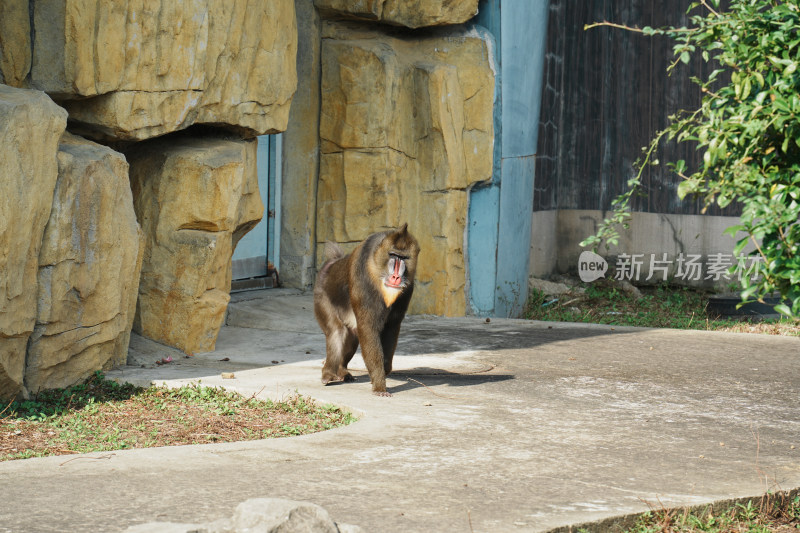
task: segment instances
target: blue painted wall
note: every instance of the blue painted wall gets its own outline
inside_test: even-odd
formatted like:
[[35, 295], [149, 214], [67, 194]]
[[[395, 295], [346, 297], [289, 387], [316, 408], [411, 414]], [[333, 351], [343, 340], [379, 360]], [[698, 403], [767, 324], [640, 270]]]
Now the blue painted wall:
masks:
[[515, 316], [521, 314], [527, 295], [535, 157], [543, 80], [543, 68], [549, 5], [549, 0], [501, 0], [481, 0], [477, 23], [487, 28], [494, 37], [495, 63], [498, 69], [496, 81], [494, 172], [492, 183], [475, 186], [470, 192], [467, 244], [469, 275], [469, 302], [472, 312], [478, 315]]
[[469, 305], [472, 312], [480, 316], [486, 316], [493, 315], [495, 295], [495, 283], [497, 271], [497, 258], [498, 220], [500, 196], [500, 189], [495, 183], [488, 186], [481, 185], [473, 187], [470, 194], [469, 203], [467, 235], [467, 259], [468, 269], [467, 276], [469, 300]]

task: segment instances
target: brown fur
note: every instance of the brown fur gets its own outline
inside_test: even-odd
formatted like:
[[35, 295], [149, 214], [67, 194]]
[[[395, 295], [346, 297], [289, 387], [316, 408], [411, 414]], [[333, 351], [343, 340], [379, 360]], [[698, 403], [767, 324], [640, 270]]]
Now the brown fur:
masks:
[[[318, 273], [314, 291], [315, 316], [326, 337], [326, 359], [322, 372], [322, 384], [354, 380], [346, 368], [360, 344], [364, 361], [370, 376], [373, 393], [382, 396], [392, 396], [386, 390], [386, 377], [391, 371], [401, 323], [407, 310], [413, 291], [419, 245], [404, 225], [398, 229], [373, 234], [359, 244], [351, 254], [345, 256], [337, 245], [329, 243], [325, 247], [326, 261]], [[392, 273], [390, 266], [393, 258], [405, 267], [400, 288], [388, 287], [386, 283]]]

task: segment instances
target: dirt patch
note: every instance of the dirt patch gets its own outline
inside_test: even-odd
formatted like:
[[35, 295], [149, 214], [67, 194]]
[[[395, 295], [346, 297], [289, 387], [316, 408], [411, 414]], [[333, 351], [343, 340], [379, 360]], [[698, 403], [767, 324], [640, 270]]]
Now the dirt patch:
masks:
[[43, 392], [35, 400], [10, 403], [0, 415], [0, 461], [46, 455], [60, 455], [134, 448], [227, 442], [291, 436], [316, 432], [347, 424], [355, 420], [352, 415], [334, 406], [318, 404], [307, 398], [296, 395], [279, 402], [266, 401], [217, 388], [201, 386], [195, 384], [175, 389], [157, 387], [143, 388], [106, 380], [99, 374], [86, 383], [70, 388]]

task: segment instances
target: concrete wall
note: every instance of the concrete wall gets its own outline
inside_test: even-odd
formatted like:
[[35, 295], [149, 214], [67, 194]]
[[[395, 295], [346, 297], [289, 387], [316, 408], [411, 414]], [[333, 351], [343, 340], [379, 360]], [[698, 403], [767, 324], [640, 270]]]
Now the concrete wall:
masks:
[[317, 194], [317, 186], [319, 170], [320, 63], [320, 18], [312, 0], [295, 0], [297, 19], [298, 40], [297, 61], [298, 83], [290, 111], [288, 126], [283, 135], [281, 209], [282, 213], [280, 239], [281, 282], [286, 286], [307, 289], [313, 285], [315, 273], [315, 257]]
[[[605, 277], [614, 276], [614, 267], [620, 254], [641, 254], [642, 265], [638, 282], [656, 284], [663, 281], [662, 272], [657, 270], [650, 280], [645, 279], [650, 275], [651, 256], [656, 262], [664, 260], [663, 254], [667, 254], [667, 279], [678, 284], [709, 287], [724, 287], [737, 280], [721, 276], [714, 281], [713, 265], [726, 260], [735, 261], [731, 254], [737, 240], [722, 234], [726, 228], [738, 224], [738, 217], [662, 214], [634, 212], [630, 220], [630, 229], [622, 231], [619, 244], [608, 249], [601, 247], [597, 253], [609, 262], [609, 271]], [[587, 249], [579, 246], [581, 241], [594, 233], [607, 214], [598, 210], [553, 210], [534, 212], [532, 218], [532, 234], [530, 250], [531, 276], [537, 278], [546, 278], [559, 274], [577, 275], [580, 253]], [[693, 276], [676, 277], [680, 255], [685, 259], [692, 257], [703, 266], [699, 279], [689, 279]], [[745, 249], [745, 254], [752, 252], [752, 247]]]

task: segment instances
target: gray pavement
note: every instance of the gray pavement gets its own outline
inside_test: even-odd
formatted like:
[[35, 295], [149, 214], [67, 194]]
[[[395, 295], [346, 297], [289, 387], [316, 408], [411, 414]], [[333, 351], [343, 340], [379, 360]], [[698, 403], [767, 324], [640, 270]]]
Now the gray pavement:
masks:
[[[366, 372], [356, 370], [356, 382], [323, 387], [319, 380], [325, 341], [313, 319], [311, 296], [280, 290], [236, 294], [215, 351], [158, 367], [152, 363], [170, 351], [136, 336], [130, 346], [136, 364], [109, 372], [107, 376], [135, 382], [175, 384], [198, 380], [272, 398], [298, 392], [352, 409], [361, 419], [350, 426], [308, 436], [250, 442], [123, 451], [0, 462], [0, 531], [117, 531], [146, 522], [203, 522], [231, 515], [237, 504], [251, 497], [274, 497], [309, 501], [325, 507], [337, 522], [356, 524], [371, 532], [450, 531], [478, 532], [539, 531], [665, 506], [691, 505], [800, 487], [800, 339], [759, 335], [630, 328], [496, 319], [411, 317], [404, 323], [393, 372], [387, 383], [393, 398], [373, 397]], [[222, 379], [221, 372], [234, 372], [235, 379]], [[359, 355], [353, 366], [364, 369]]]

